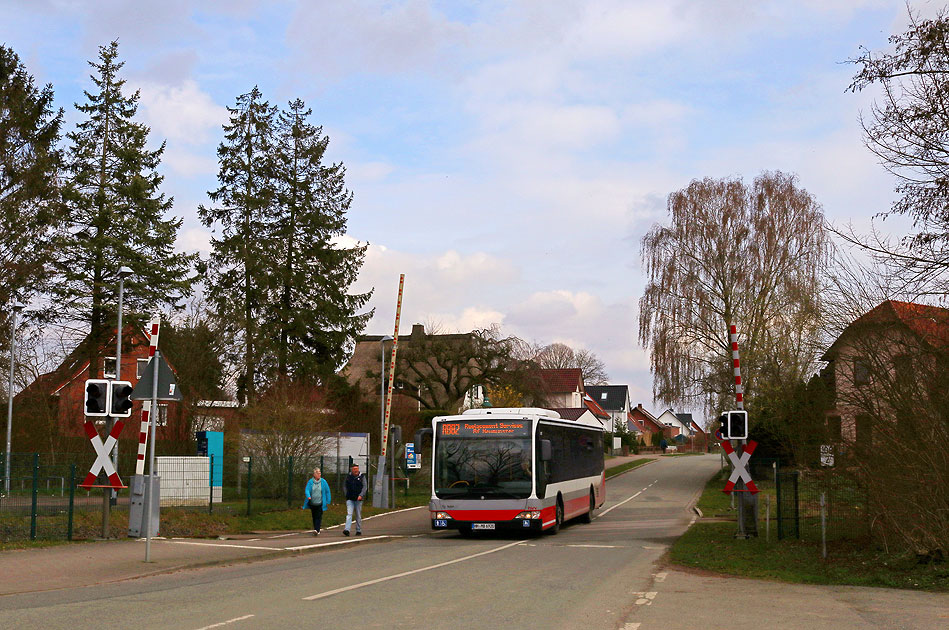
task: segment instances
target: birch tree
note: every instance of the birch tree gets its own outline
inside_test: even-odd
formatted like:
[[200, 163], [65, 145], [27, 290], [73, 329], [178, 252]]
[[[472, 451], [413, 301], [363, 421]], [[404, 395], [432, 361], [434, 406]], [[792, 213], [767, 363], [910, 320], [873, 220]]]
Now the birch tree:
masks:
[[801, 380], [813, 370], [819, 347], [822, 270], [830, 247], [821, 207], [813, 196], [799, 186], [795, 176], [777, 172], [763, 172], [748, 186], [739, 178], [693, 180], [688, 187], [668, 195], [668, 225], [656, 225], [643, 237], [641, 254], [648, 280], [640, 305], [639, 331], [642, 344], [649, 350], [656, 399], [670, 405], [704, 405], [710, 414], [722, 409], [733, 390], [734, 379], [728, 325], [737, 325], [745, 392], [748, 399], [782, 381]]

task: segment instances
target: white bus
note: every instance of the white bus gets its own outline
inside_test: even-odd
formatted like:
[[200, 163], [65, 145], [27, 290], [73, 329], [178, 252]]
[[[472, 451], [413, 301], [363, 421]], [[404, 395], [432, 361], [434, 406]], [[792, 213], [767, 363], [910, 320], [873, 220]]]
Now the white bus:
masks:
[[434, 530], [457, 529], [463, 536], [479, 531], [512, 530], [534, 533], [545, 531], [556, 533], [564, 521], [577, 518], [589, 523], [594, 509], [602, 505], [605, 499], [603, 428], [599, 423], [564, 420], [554, 411], [535, 408], [470, 409], [461, 415], [437, 417], [432, 420], [433, 444], [431, 522]]

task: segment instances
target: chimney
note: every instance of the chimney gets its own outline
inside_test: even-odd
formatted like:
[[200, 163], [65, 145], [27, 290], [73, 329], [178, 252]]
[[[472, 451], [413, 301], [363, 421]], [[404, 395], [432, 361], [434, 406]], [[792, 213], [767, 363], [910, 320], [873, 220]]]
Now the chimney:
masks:
[[421, 339], [424, 335], [424, 325], [420, 324], [413, 324], [412, 328], [411, 337], [414, 339]]

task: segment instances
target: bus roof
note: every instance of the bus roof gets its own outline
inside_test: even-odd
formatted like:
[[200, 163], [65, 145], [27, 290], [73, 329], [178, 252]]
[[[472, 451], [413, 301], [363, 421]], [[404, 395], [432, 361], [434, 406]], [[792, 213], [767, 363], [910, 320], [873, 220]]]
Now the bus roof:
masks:
[[519, 417], [528, 416], [537, 416], [558, 419], [561, 417], [557, 412], [547, 409], [530, 407], [524, 408], [482, 408], [465, 410], [462, 415], [469, 416], [478, 415], [476, 416], [493, 415], [514, 415]]
[[595, 423], [591, 421], [563, 419], [558, 412], [548, 409], [532, 407], [524, 407], [520, 408], [490, 408], [470, 409], [465, 411], [460, 415], [434, 417], [433, 422], [453, 421], [461, 418], [468, 419], [482, 418], [487, 419], [499, 417], [516, 418], [528, 418], [540, 420], [554, 421], [563, 425], [580, 426], [600, 431], [604, 430], [602, 423], [596, 418]]

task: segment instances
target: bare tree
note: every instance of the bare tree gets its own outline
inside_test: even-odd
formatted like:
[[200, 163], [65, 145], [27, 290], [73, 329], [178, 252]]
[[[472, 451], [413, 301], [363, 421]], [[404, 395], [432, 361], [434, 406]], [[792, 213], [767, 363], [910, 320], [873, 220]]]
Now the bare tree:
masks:
[[860, 55], [849, 61], [861, 67], [848, 89], [855, 92], [877, 84], [882, 90], [882, 98], [872, 106], [869, 116], [860, 116], [866, 145], [879, 159], [881, 164], [899, 180], [896, 190], [901, 196], [884, 215], [900, 214], [912, 217], [915, 231], [897, 241], [881, 238], [875, 233], [865, 238], [850, 234], [848, 240], [899, 266], [906, 277], [914, 281], [924, 281], [932, 287], [929, 291], [949, 295], [949, 148], [949, 13], [944, 7], [932, 20], [921, 20], [908, 9], [909, 26], [905, 33], [890, 36], [893, 51], [879, 54], [862, 47]]
[[591, 351], [585, 349], [575, 350], [564, 343], [553, 343], [541, 348], [533, 358], [541, 368], [550, 369], [581, 368], [585, 384], [598, 385], [607, 384], [609, 380], [604, 363]]
[[245, 409], [242, 424], [242, 453], [255, 455], [255, 469], [260, 473], [265, 485], [276, 497], [286, 488], [287, 468], [292, 456], [294, 471], [310, 471], [317, 465], [328, 441], [327, 432], [338, 430], [339, 418], [329, 406], [324, 392], [321, 388], [308, 383], [299, 383], [284, 381], [274, 385], [253, 404]]
[[640, 303], [640, 341], [650, 350], [655, 398], [673, 406], [703, 403], [710, 414], [722, 409], [734, 386], [728, 324], [737, 325], [746, 397], [788, 380], [800, 380], [813, 371], [818, 354], [822, 274], [830, 247], [821, 206], [807, 191], [799, 187], [795, 176], [777, 172], [762, 172], [749, 187], [739, 178], [693, 180], [688, 187], [668, 195], [669, 226], [655, 225], [642, 240], [642, 258], [649, 279]]
[[515, 337], [506, 337], [495, 327], [475, 330], [469, 333], [437, 334], [430, 330], [420, 335], [413, 335], [400, 342], [396, 378], [400, 380], [400, 393], [418, 401], [423, 409], [453, 409], [473, 385], [484, 385], [489, 389], [508, 386], [524, 394], [526, 398], [536, 398], [540, 391], [532, 386], [532, 364], [515, 358], [515, 351], [521, 341]]

